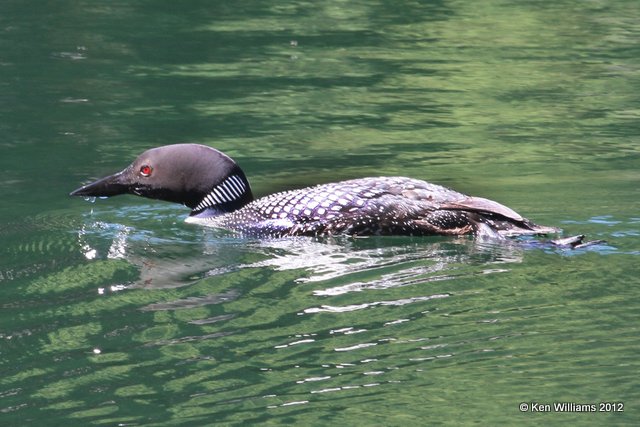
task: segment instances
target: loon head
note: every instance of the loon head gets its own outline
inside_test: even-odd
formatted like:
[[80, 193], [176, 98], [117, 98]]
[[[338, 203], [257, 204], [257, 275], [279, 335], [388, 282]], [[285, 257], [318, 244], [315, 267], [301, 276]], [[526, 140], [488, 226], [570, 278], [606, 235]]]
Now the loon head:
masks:
[[207, 146], [195, 144], [176, 144], [151, 149], [144, 152], [131, 164], [122, 171], [98, 180], [75, 190], [69, 195], [91, 197], [106, 197], [124, 194], [130, 194], [182, 204], [192, 209], [191, 215], [198, 215], [206, 212], [211, 215], [230, 212], [240, 208], [253, 200], [250, 187], [245, 175], [236, 162], [222, 152]]

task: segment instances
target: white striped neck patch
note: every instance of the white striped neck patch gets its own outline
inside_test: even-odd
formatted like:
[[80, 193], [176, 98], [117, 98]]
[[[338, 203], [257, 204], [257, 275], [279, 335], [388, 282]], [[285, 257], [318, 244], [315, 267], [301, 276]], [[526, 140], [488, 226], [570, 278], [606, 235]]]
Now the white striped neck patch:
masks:
[[213, 188], [202, 200], [195, 208], [194, 211], [198, 212], [206, 209], [222, 207], [231, 203], [236, 202], [242, 199], [246, 192], [247, 186], [243, 181], [241, 177], [237, 175], [231, 175]]

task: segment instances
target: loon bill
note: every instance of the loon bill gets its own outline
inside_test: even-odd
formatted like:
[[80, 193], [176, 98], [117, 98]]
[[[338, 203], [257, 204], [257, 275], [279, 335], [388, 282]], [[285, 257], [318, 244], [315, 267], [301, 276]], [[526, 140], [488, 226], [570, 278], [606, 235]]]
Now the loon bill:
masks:
[[247, 178], [236, 162], [222, 152], [207, 146], [195, 144], [175, 144], [147, 150], [122, 171], [84, 186], [72, 192], [71, 196], [102, 197], [130, 194], [182, 204], [192, 209], [187, 221], [231, 230], [245, 236], [266, 237], [348, 235], [470, 235], [500, 238], [517, 235], [557, 233], [559, 229], [535, 224], [504, 205], [484, 198], [464, 195], [445, 187], [406, 177], [369, 177], [319, 185], [301, 189], [281, 192], [254, 200]]

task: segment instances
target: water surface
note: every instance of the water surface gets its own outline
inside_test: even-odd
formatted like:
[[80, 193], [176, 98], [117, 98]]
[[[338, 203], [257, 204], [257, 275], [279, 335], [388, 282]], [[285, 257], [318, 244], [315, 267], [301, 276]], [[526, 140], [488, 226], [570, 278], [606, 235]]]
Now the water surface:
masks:
[[[640, 11], [634, 1], [489, 2], [476, 2], [237, 2], [229, 5], [206, 2], [58, 2], [36, 6], [20, 1], [5, 1], [0, 8], [0, 198], [0, 374], [0, 425], [113, 425], [308, 424], [312, 425], [539, 424], [637, 425], [640, 388], [638, 384], [639, 238]], [[457, 238], [349, 238], [266, 241], [240, 238], [183, 223], [185, 208], [127, 196], [87, 203], [66, 195], [81, 184], [121, 169], [146, 148], [178, 142], [197, 142], [221, 149], [241, 163], [257, 195], [329, 181], [373, 175], [407, 175], [499, 201], [537, 222], [608, 243], [576, 251]], [[624, 413], [520, 412], [519, 404], [623, 402]]]

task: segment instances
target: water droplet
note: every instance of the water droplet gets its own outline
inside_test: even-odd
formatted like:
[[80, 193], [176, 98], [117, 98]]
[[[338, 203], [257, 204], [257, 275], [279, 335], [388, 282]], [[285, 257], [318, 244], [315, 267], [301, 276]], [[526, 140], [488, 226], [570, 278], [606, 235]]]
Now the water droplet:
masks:
[[83, 199], [88, 202], [91, 203], [95, 203], [96, 199], [96, 197], [84, 197]]

